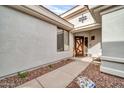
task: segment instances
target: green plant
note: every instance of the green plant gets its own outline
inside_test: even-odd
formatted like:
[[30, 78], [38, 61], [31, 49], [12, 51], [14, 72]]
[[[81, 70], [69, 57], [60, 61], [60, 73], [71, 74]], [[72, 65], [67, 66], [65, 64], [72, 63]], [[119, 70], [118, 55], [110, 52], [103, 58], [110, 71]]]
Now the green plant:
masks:
[[28, 74], [28, 72], [18, 72], [18, 76], [23, 79], [24, 78], [26, 78]]
[[50, 65], [48, 65], [49, 68], [53, 68], [52, 67], [51, 63]]

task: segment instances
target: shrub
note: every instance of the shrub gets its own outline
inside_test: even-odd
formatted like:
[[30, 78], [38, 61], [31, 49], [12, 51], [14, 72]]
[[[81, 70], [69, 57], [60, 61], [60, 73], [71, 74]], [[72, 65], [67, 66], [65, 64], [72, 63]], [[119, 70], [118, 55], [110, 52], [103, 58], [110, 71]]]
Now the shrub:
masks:
[[48, 65], [49, 68], [53, 68], [52, 67], [51, 63], [50, 65]]
[[28, 72], [18, 72], [18, 76], [21, 78], [26, 78], [28, 74]]

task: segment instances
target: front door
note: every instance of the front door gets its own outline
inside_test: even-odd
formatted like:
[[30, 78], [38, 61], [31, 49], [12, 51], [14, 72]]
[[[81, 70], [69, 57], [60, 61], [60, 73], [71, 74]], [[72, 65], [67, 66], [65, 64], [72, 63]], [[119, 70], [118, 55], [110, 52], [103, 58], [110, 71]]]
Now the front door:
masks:
[[84, 56], [84, 44], [83, 46], [84, 37], [82, 36], [75, 36], [75, 56]]

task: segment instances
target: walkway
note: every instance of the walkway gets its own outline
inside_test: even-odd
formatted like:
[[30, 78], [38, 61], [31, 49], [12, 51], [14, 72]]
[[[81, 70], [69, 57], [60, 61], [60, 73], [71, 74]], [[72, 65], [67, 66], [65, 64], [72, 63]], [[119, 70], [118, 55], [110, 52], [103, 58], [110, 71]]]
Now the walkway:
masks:
[[[84, 62], [84, 58], [77, 59], [73, 62], [59, 68], [55, 70], [41, 76], [22, 85], [18, 86], [18, 88], [28, 87], [33, 88], [43, 88], [41, 87], [50, 88], [64, 88], [73, 81], [73, 79], [77, 77], [90, 63], [92, 60], [91, 58], [85, 57], [86, 61], [85, 60]], [[81, 61], [82, 59], [83, 61]]]

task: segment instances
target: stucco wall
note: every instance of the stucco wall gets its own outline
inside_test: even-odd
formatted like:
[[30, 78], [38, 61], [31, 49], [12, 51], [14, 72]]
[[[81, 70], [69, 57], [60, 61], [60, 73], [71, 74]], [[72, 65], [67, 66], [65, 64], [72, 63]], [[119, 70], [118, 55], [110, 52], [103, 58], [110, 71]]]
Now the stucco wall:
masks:
[[0, 77], [3, 76], [27, 69], [41, 65], [51, 62], [56, 61], [63, 58], [70, 57], [72, 56], [72, 45], [73, 40], [72, 38], [73, 36], [70, 32], [70, 49], [67, 51], [61, 52], [57, 52], [57, 28], [56, 26], [43, 21], [35, 18], [26, 14], [22, 13], [12, 9], [2, 6], [0, 6]]
[[[124, 56], [123, 57], [124, 53], [124, 48], [123, 50], [124, 46], [124, 20], [123, 22], [124, 16], [124, 9], [121, 10], [120, 10], [107, 14], [102, 16], [102, 34], [103, 50], [103, 54], [104, 56], [119, 57], [123, 58]], [[107, 51], [109, 52], [106, 52]]]
[[[101, 37], [102, 39], [101, 34], [101, 29], [95, 29], [97, 30], [93, 30], [89, 32], [90, 37], [89, 40], [90, 38], [89, 42], [89, 46], [88, 53], [91, 54], [92, 57], [97, 57], [101, 56]], [[92, 35], [93, 36], [95, 36], [95, 40], [91, 40]]]
[[[119, 59], [123, 59], [124, 57], [124, 19], [123, 21], [124, 17], [124, 9], [119, 10], [109, 13], [102, 16], [102, 56], [104, 56], [101, 67], [101, 71], [112, 74], [124, 77], [124, 66], [123, 62], [121, 63], [117, 61]], [[107, 60], [109, 59], [106, 60], [106, 57], [110, 57], [111, 59]], [[111, 60], [114, 59], [112, 58], [116, 59], [116, 61]], [[108, 70], [109, 69], [111, 70]]]

